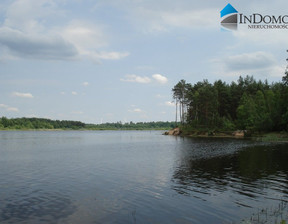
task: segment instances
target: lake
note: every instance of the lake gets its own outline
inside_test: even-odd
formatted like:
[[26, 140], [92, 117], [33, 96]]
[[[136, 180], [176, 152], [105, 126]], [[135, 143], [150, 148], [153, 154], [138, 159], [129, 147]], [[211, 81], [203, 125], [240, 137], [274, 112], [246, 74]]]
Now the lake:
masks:
[[161, 131], [0, 131], [0, 223], [30, 223], [70, 223], [166, 223], [220, 224], [239, 223], [279, 223], [283, 220], [288, 220], [288, 144], [263, 143], [240, 139], [196, 138], [186, 138], [171, 136], [163, 136]]

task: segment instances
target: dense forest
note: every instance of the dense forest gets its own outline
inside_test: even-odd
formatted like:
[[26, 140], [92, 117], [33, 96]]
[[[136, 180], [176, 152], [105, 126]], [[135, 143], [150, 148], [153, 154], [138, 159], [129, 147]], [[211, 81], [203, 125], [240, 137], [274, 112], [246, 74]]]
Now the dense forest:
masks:
[[[238, 129], [245, 130], [249, 130], [252, 132], [288, 131], [288, 77], [287, 73], [283, 78], [283, 82], [279, 82], [270, 84], [266, 81], [256, 81], [253, 76], [239, 77], [238, 81], [228, 84], [220, 80], [210, 84], [206, 79], [193, 85], [182, 80], [177, 83], [172, 90], [174, 101], [176, 104], [176, 121], [184, 126], [197, 129], [230, 130], [234, 130]], [[177, 120], [179, 116], [179, 122]]]
[[13, 118], [9, 119], [5, 117], [1, 117], [3, 118], [0, 118], [0, 129], [80, 129], [85, 128], [85, 123], [83, 123], [79, 121], [70, 121], [62, 120], [64, 121], [57, 120], [53, 120], [41, 118]]
[[9, 119], [3, 116], [0, 120], [0, 130], [5, 130], [18, 129], [22, 130], [45, 129], [62, 129], [85, 130], [130, 130], [163, 129], [170, 129], [176, 126], [174, 122], [139, 122], [135, 123], [131, 122], [127, 123], [118, 122], [114, 123], [94, 124], [86, 124], [79, 121], [55, 120], [39, 118], [13, 118]]

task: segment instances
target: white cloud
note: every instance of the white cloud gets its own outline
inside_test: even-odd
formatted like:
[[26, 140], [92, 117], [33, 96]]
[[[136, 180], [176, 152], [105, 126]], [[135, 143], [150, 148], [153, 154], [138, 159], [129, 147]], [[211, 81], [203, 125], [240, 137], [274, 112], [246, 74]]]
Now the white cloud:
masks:
[[142, 111], [142, 110], [138, 108], [133, 108], [135, 109], [128, 110], [128, 112], [135, 113], [141, 113], [145, 111]]
[[170, 101], [166, 101], [164, 104], [165, 106], [174, 107], [175, 107], [175, 103]]
[[[204, 29], [219, 28], [219, 5], [216, 1], [206, 4], [198, 1], [176, 0], [178, 1], [166, 0], [149, 1], [135, 0], [124, 0], [120, 1], [114, 0], [99, 0], [104, 4], [109, 4], [119, 9], [125, 10], [128, 17], [138, 30], [148, 33], [154, 33], [167, 32], [175, 28], [196, 29]], [[99, 11], [102, 8], [98, 7]]]
[[232, 71], [230, 70], [235, 71], [235, 70], [239, 71], [244, 70], [257, 70], [274, 66], [276, 64], [276, 60], [274, 56], [271, 54], [266, 52], [258, 51], [259, 52], [246, 53], [235, 55], [229, 56], [225, 58], [224, 59], [225, 65], [227, 69], [227, 70]]
[[73, 45], [58, 36], [49, 36], [37, 34], [31, 34], [25, 33], [21, 31], [7, 27], [0, 27], [0, 44], [5, 47], [6, 51], [10, 54], [15, 57], [24, 57], [42, 59], [71, 59], [77, 57], [77, 52]]
[[4, 22], [6, 26], [12, 27], [16, 27], [23, 31], [24, 30], [30, 33], [43, 31], [44, 28], [42, 23], [40, 21], [50, 16], [54, 17], [58, 14], [64, 13], [58, 10], [56, 5], [53, 0], [17, 0], [8, 6], [6, 13], [6, 17]]
[[129, 52], [91, 52], [87, 54], [89, 56], [96, 61], [99, 61], [99, 59], [110, 60], [119, 60], [128, 56], [129, 56]]
[[73, 95], [77, 95], [79, 94], [75, 91], [72, 91], [71, 94]]
[[162, 32], [166, 32], [174, 28], [199, 29], [208, 29], [215, 28], [219, 27], [219, 8], [201, 8], [191, 7], [192, 3], [187, 7], [183, 6], [173, 7], [173, 6], [165, 8], [166, 2], [164, 4], [162, 1], [162, 7], [158, 8], [150, 4], [143, 7], [136, 7], [131, 10], [133, 18], [132, 22], [136, 23], [137, 27], [141, 27], [142, 31], [147, 32], [157, 33]]
[[2, 108], [6, 110], [6, 111], [15, 112], [19, 112], [19, 109], [18, 108], [9, 106], [4, 104], [0, 104], [0, 108]]
[[64, 25], [53, 25], [53, 21], [57, 21], [57, 18], [68, 19], [65, 15], [64, 11], [59, 8], [60, 4], [52, 0], [16, 0], [6, 8], [6, 16], [3, 24], [0, 28], [0, 58], [8, 60], [19, 58], [29, 58], [47, 60], [74, 60], [83, 58], [87, 58], [98, 62], [102, 60], [118, 60], [128, 56], [129, 52], [103, 51], [103, 48], [109, 46], [108, 39], [101, 25], [86, 21], [74, 20], [67, 23], [64, 19]]
[[0, 28], [0, 42], [2, 57], [7, 59], [16, 58], [56, 59], [64, 60], [74, 58], [77, 54], [75, 47], [70, 43], [65, 40], [58, 34], [52, 32], [50, 27], [47, 26], [45, 21], [49, 18], [51, 19], [60, 14], [60, 11], [58, 10], [54, 1], [48, 0], [16, 0], [7, 7], [5, 14], [6, 16], [3, 24]]
[[139, 113], [141, 113], [143, 111], [141, 110], [142, 109], [136, 108], [132, 111]]
[[13, 92], [12, 95], [16, 97], [27, 98], [34, 98], [34, 97], [31, 93], [27, 93]]
[[83, 82], [82, 85], [85, 86], [89, 86], [89, 82]]
[[110, 51], [111, 52], [99, 51], [98, 49], [109, 46], [107, 39], [108, 39], [100, 25], [93, 24], [89, 22], [77, 20], [73, 20], [64, 30], [59, 30], [60, 35], [66, 40], [73, 44], [77, 50], [80, 56], [89, 58], [99, 63], [102, 60], [119, 60], [123, 58], [128, 56], [129, 54], [128, 52], [124, 52]]
[[118, 60], [128, 56], [130, 54], [127, 52], [123, 52], [111, 51], [107, 52], [103, 51], [99, 51], [98, 49], [108, 46], [108, 39], [100, 25], [93, 24], [89, 22], [77, 20], [73, 20], [67, 27], [62, 30], [58, 31], [63, 38], [63, 39], [68, 41], [68, 42], [73, 44], [77, 50], [80, 56], [89, 58], [97, 62], [104, 60]]
[[282, 78], [279, 80], [281, 80], [285, 73], [285, 69], [286, 65], [283, 64], [282, 66], [274, 66], [272, 67], [267, 71], [271, 77], [273, 77]]
[[125, 75], [125, 78], [121, 78], [120, 80], [126, 82], [133, 82], [147, 84], [152, 82], [152, 80], [158, 83], [162, 84], [166, 84], [168, 81], [168, 80], [165, 76], [158, 74], [156, 74], [152, 75], [152, 78], [150, 78], [146, 76], [140, 76], [133, 74], [131, 75]]
[[231, 33], [238, 39], [238, 40], [243, 46], [253, 44], [251, 45], [256, 44], [259, 46], [267, 47], [268, 46], [282, 45], [287, 43], [287, 30], [283, 29], [284, 30], [273, 30], [275, 29], [267, 30], [268, 29], [262, 30], [258, 29], [252, 30], [254, 29], [248, 29], [246, 26], [242, 25], [244, 26], [239, 26], [237, 31]]
[[79, 52], [79, 53], [84, 55], [86, 54], [90, 54], [89, 49], [93, 49], [94, 50], [98, 48], [107, 46], [108, 45], [106, 37], [104, 33], [99, 26], [94, 25], [94, 24], [83, 21], [78, 20], [74, 20], [66, 27], [63, 30], [59, 30], [61, 36], [66, 40], [67, 40], [75, 46]]
[[125, 75], [125, 78], [124, 79], [120, 79], [121, 81], [128, 82], [133, 82], [146, 84], [151, 82], [151, 79], [150, 78], [145, 76], [143, 77], [132, 74], [133, 75]]
[[256, 51], [258, 52], [245, 53], [227, 56], [222, 58], [210, 60], [213, 63], [218, 75], [233, 76], [237, 77], [240, 75], [249, 75], [265, 77], [265, 78], [272, 77], [282, 77], [284, 73], [285, 68], [285, 64], [279, 64], [274, 55], [270, 53], [261, 51]]
[[156, 80], [154, 81], [156, 81], [161, 84], [166, 84], [168, 81], [168, 79], [164, 76], [160, 74], [155, 74], [151, 76]]
[[191, 10], [180, 9], [182, 10], [178, 10], [164, 11], [159, 13], [159, 18], [162, 18], [162, 22], [167, 25], [177, 27], [198, 28], [209, 28], [212, 26], [216, 27], [215, 26], [218, 21], [218, 9], [207, 9], [195, 10], [189, 9]]

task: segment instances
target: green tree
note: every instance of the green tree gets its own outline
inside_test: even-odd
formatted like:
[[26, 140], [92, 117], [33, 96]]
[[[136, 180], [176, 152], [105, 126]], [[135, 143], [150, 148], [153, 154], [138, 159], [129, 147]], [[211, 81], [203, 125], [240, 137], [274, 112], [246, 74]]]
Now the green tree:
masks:
[[2, 123], [2, 118], [0, 118], [0, 129], [3, 129], [4, 127], [4, 125]]
[[200, 119], [202, 124], [205, 124], [205, 126], [210, 127], [214, 126], [218, 117], [218, 94], [211, 84], [209, 84], [207, 80], [204, 80], [204, 85], [198, 90], [199, 94], [199, 110], [201, 119]]
[[195, 85], [190, 88], [188, 96], [189, 100], [189, 107], [187, 120], [195, 126], [198, 126], [213, 127], [216, 125], [218, 117], [218, 93], [216, 89], [206, 80], [202, 81], [204, 82], [199, 82]]
[[238, 119], [237, 122], [237, 126], [241, 129], [253, 130], [255, 127], [255, 122], [257, 114], [256, 107], [256, 106], [251, 96], [250, 96], [245, 93], [244, 93], [242, 97], [241, 96], [240, 104], [237, 109], [237, 115]]
[[187, 84], [185, 80], [182, 79], [182, 80], [177, 83], [173, 88], [172, 90], [173, 96], [174, 101], [175, 99], [176, 109], [176, 123], [177, 125], [177, 121], [178, 107], [179, 105], [179, 115], [181, 124], [184, 124], [185, 120], [185, 116], [187, 112], [187, 108], [188, 100], [187, 94], [189, 90], [188, 89], [190, 88], [190, 84]]
[[226, 117], [226, 118], [230, 117], [229, 113], [229, 109], [231, 102], [230, 88], [229, 87], [226, 83], [221, 81], [222, 80], [217, 80], [219, 81], [214, 82], [214, 88], [216, 89], [218, 98], [218, 113], [220, 117]]
[[231, 98], [230, 104], [228, 107], [229, 114], [233, 121], [237, 119], [237, 109], [240, 103], [240, 100], [243, 95], [244, 91], [243, 85], [244, 82], [241, 76], [240, 77], [238, 81], [238, 84], [234, 82], [233, 81], [230, 85], [230, 100]]
[[11, 124], [10, 120], [5, 117], [2, 117], [1, 120], [1, 122], [4, 128], [6, 128], [10, 126]]
[[288, 83], [288, 71], [286, 71], [285, 74], [286, 75], [282, 77], [282, 80], [285, 86], [286, 85], [287, 87]]
[[261, 131], [268, 131], [272, 129], [273, 123], [271, 119], [271, 114], [268, 107], [268, 103], [267, 103], [264, 95], [262, 91], [258, 90], [254, 98], [256, 109], [255, 126], [256, 130]]

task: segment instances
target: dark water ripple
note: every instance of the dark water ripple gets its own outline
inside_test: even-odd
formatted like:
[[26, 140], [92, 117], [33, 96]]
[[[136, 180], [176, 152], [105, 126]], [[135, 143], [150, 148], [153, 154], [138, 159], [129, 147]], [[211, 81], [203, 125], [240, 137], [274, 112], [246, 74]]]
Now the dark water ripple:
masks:
[[235, 206], [242, 208], [258, 209], [268, 207], [277, 206], [278, 201], [287, 200], [288, 179], [287, 178], [288, 169], [287, 162], [287, 145], [283, 144], [277, 145], [266, 144], [249, 146], [244, 143], [238, 149], [239, 145], [230, 150], [228, 145], [228, 153], [222, 153], [224, 149], [220, 146], [218, 151], [215, 146], [207, 150], [208, 156], [201, 155], [196, 157], [194, 152], [199, 149], [190, 149], [189, 152], [186, 151], [173, 175], [173, 189], [180, 193], [191, 197], [195, 197], [204, 201], [211, 201], [211, 196], [229, 192], [229, 201], [225, 201], [231, 206]]
[[71, 204], [71, 200], [63, 195], [56, 193], [53, 194], [52, 192], [47, 193], [38, 191], [33, 191], [28, 194], [20, 195], [16, 194], [11, 197], [6, 201], [5, 206], [1, 206], [0, 219], [0, 223], [20, 223], [26, 220], [30, 220], [29, 223], [36, 223], [40, 222], [51, 223], [55, 223], [55, 220], [59, 220], [66, 217], [70, 215], [75, 211], [75, 207]]
[[22, 224], [27, 223], [126, 223], [190, 223], [203, 224], [207, 223], [224, 224], [239, 223], [243, 220], [254, 220], [250, 223], [280, 223], [280, 218], [288, 215], [288, 164], [288, 144], [265, 144], [242, 140], [224, 139], [201, 139], [177, 138], [169, 136], [162, 136], [160, 132], [141, 132], [129, 131], [127, 132], [0, 132], [0, 223]]

